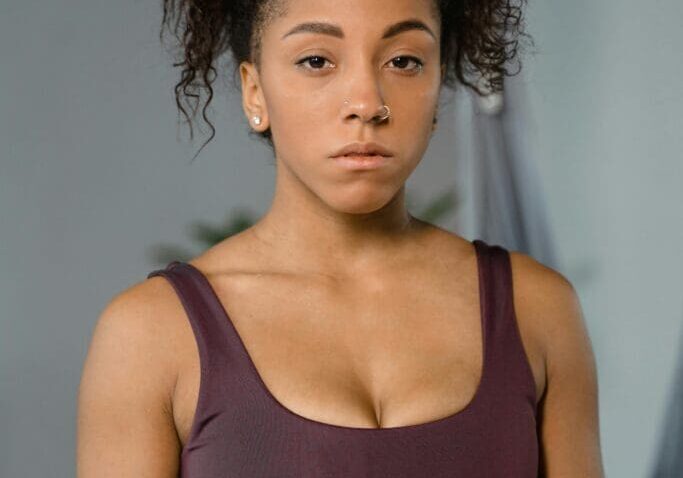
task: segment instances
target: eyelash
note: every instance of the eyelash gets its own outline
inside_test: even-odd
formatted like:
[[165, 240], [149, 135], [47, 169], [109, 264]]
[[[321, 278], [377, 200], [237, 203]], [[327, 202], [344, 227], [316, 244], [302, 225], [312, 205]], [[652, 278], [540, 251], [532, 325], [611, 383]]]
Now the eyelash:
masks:
[[[412, 71], [421, 71], [424, 65], [424, 63], [418, 58], [413, 56], [407, 55], [400, 55], [391, 59], [390, 62], [395, 60], [398, 58], [411, 60], [417, 64], [417, 67]], [[316, 58], [323, 59], [329, 62], [324, 56], [318, 55], [313, 55], [302, 58], [294, 64], [303, 69], [303, 64], [307, 62], [308, 60]], [[320, 71], [324, 68], [304, 68], [306, 69], [316, 71]], [[410, 71], [409, 69], [399, 68], [399, 70]]]

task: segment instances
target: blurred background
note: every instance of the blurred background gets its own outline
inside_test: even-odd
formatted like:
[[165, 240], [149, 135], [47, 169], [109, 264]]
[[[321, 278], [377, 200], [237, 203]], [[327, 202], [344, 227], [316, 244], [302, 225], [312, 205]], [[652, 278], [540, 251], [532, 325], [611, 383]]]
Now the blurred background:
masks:
[[[210, 115], [218, 133], [192, 164], [190, 159], [208, 136], [200, 134], [190, 144], [186, 127], [178, 126], [173, 87], [178, 78], [168, 51], [158, 42], [161, 2], [57, 0], [50, 2], [0, 2], [0, 413], [0, 477], [74, 477], [77, 388], [92, 329], [102, 308], [114, 295], [174, 258], [190, 258], [220, 239], [247, 226], [269, 207], [275, 171], [268, 147], [248, 137], [239, 91], [232, 90], [228, 79], [219, 86]], [[605, 469], [609, 477], [683, 477], [683, 133], [683, 94], [680, 87], [683, 2], [673, 1], [530, 1], [526, 12], [527, 30], [535, 39], [534, 53], [524, 55], [522, 73], [506, 80], [505, 94], [482, 101], [465, 89], [444, 91], [438, 128], [426, 156], [407, 184], [410, 212], [470, 239], [479, 238], [530, 254], [562, 273], [573, 283], [580, 297], [598, 363], [601, 439]]]

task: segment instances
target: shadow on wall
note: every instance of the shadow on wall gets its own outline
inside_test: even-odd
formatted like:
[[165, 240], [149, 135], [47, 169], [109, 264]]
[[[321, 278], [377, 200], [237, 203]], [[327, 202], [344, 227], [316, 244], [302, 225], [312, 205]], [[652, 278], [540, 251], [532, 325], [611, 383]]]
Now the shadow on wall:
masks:
[[659, 429], [663, 430], [660, 441], [655, 463], [650, 478], [678, 478], [683, 477], [683, 332], [679, 340], [677, 367], [672, 381], [673, 385], [664, 421]]

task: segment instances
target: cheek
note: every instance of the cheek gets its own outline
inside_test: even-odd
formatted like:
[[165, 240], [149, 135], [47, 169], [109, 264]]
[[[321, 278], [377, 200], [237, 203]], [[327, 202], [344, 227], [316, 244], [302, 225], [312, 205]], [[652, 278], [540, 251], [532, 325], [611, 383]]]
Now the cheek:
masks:
[[419, 121], [427, 127], [431, 129], [431, 123], [437, 108], [439, 97], [439, 92], [436, 90], [426, 89], [415, 93], [411, 101], [415, 114], [415, 120]]
[[267, 98], [270, 126], [274, 137], [276, 137], [281, 151], [287, 151], [289, 155], [307, 153], [309, 155], [314, 154], [318, 151], [326, 152], [327, 148], [334, 147], [334, 144], [330, 145], [330, 138], [326, 132], [330, 130], [329, 124], [332, 119], [329, 113], [329, 97], [322, 93], [299, 88], [291, 84], [276, 87], [273, 95]]
[[395, 131], [391, 133], [396, 148], [401, 151], [404, 156], [404, 161], [411, 164], [405, 166], [415, 168], [420, 161], [427, 148], [432, 137], [432, 128], [438, 101], [438, 96], [431, 91], [417, 91], [409, 97], [393, 102], [401, 113], [395, 124]]
[[326, 105], [329, 109], [330, 98], [334, 96], [326, 87], [302, 78], [301, 73], [289, 70], [284, 65], [277, 65], [277, 69], [271, 70], [267, 79], [269, 84], [264, 85], [264, 90], [269, 92], [267, 99], [269, 112], [273, 118], [273, 122], [292, 129], [305, 127], [311, 123], [319, 123], [323, 116]]

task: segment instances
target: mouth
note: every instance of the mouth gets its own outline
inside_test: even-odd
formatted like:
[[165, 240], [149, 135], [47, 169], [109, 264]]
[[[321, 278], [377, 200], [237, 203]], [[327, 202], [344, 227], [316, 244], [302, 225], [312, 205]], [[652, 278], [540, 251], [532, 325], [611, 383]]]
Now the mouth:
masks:
[[393, 156], [393, 152], [384, 146], [380, 144], [372, 142], [365, 143], [355, 142], [346, 145], [331, 155], [334, 158], [342, 156], [351, 157], [365, 157], [380, 156], [389, 157]]
[[347, 169], [356, 170], [369, 170], [378, 168], [386, 164], [390, 161], [391, 157], [377, 154], [353, 153], [333, 157], [336, 163]]
[[388, 157], [388, 156], [376, 153], [362, 153], [352, 152], [354, 153], [350, 153], [340, 156], [336, 156], [339, 157], [354, 158], [359, 159], [377, 157], [381, 156], [382, 157]]

